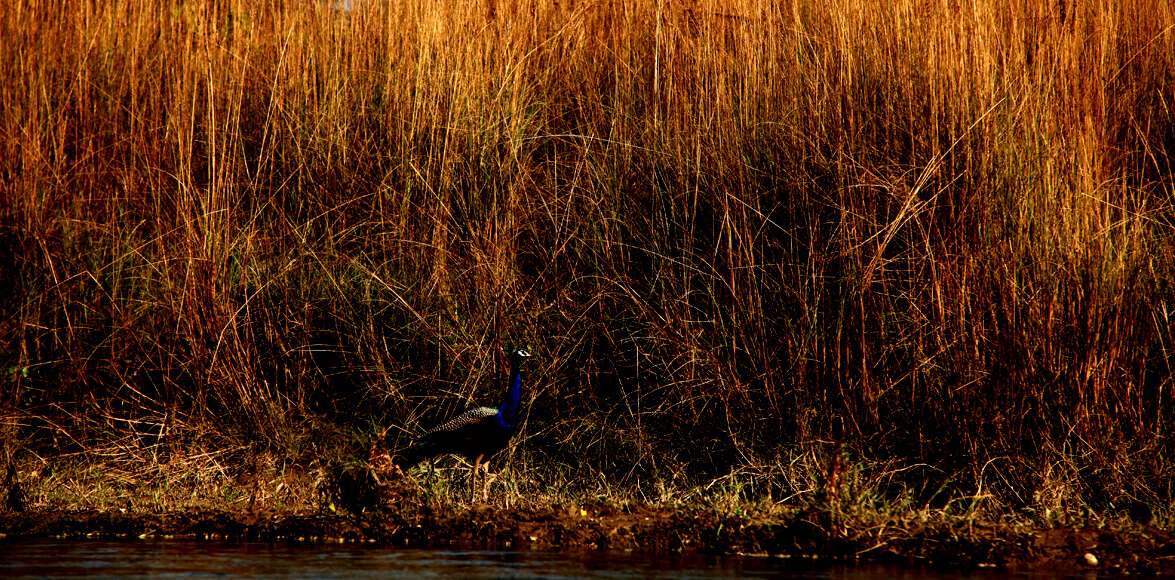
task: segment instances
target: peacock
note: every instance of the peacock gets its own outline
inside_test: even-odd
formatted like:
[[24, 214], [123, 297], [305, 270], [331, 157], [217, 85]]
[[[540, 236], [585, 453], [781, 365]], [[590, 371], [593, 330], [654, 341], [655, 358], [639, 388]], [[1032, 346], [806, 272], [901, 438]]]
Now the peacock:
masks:
[[470, 494], [474, 495], [477, 473], [484, 463], [487, 480], [483, 482], [483, 502], [488, 494], [489, 459], [505, 447], [518, 430], [520, 419], [522, 379], [520, 366], [524, 359], [531, 356], [525, 349], [517, 349], [510, 354], [511, 370], [506, 397], [497, 408], [489, 407], [476, 407], [427, 431], [395, 461], [403, 471], [438, 455], [451, 454], [461, 455], [474, 463], [470, 479]]

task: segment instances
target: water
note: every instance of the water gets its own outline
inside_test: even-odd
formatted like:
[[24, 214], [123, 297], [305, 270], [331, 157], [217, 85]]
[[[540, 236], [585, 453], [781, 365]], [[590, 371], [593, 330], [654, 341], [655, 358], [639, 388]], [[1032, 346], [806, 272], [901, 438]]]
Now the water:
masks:
[[47, 578], [90, 577], [151, 578], [265, 577], [318, 578], [456, 577], [465, 578], [743, 578], [768, 577], [858, 580], [868, 578], [994, 578], [991, 574], [968, 573], [946, 574], [878, 566], [853, 567], [774, 558], [681, 556], [669, 557], [614, 553], [567, 553], [393, 549], [367, 546], [303, 546], [182, 541], [121, 541], [40, 540], [0, 543], [0, 578]]

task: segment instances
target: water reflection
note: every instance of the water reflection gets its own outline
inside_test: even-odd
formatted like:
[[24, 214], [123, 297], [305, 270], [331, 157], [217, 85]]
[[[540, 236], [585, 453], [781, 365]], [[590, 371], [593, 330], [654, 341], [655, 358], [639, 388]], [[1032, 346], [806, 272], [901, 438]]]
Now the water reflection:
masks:
[[894, 568], [829, 566], [806, 561], [769, 558], [684, 556], [664, 557], [618, 553], [562, 553], [431, 550], [402, 550], [363, 546], [303, 546], [175, 541], [39, 541], [0, 543], [0, 577], [53, 578], [57, 577], [186, 578], [219, 577], [359, 578], [407, 576], [415, 577], [510, 578], [693, 578], [760, 577], [855, 579], [890, 577], [917, 578], [993, 578], [990, 574], [968, 573], [944, 574]]

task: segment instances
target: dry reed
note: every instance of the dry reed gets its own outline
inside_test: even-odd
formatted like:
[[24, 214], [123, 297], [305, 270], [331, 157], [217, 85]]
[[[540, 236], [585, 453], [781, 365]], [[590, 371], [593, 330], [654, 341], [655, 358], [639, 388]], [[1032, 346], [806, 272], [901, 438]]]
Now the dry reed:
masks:
[[[327, 2], [22, 2], [0, 13], [0, 269], [3, 400], [30, 446], [59, 419], [90, 414], [125, 421], [151, 419], [153, 437], [182, 437], [176, 425], [209, 423], [260, 445], [297, 447], [307, 420], [404, 429], [497, 396], [501, 346], [526, 343], [536, 354], [526, 445], [531, 462], [566, 465], [624, 483], [701, 481], [746, 469], [767, 474], [767, 494], [795, 488], [780, 455], [830, 438], [873, 458], [932, 464], [969, 493], [992, 489], [1028, 505], [1063, 470], [1083, 501], [1106, 506], [1123, 497], [1170, 501], [1174, 289], [1175, 13], [1162, 1], [824, 2], [356, 1], [348, 11]], [[91, 420], [65, 421], [81, 447], [100, 436]]]

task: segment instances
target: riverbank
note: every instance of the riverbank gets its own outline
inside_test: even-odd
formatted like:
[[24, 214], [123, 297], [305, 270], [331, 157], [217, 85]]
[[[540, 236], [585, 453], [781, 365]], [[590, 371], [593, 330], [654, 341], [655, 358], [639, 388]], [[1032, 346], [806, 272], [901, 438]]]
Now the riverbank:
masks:
[[870, 563], [900, 563], [964, 569], [991, 568], [1019, 571], [1073, 572], [1096, 569], [1125, 573], [1175, 573], [1175, 536], [1168, 530], [1119, 522], [1047, 529], [1012, 523], [949, 522], [929, 516], [925, 521], [894, 522], [872, 529], [836, 529], [821, 512], [804, 512], [781, 516], [720, 514], [706, 509], [670, 510], [646, 505], [621, 508], [597, 505], [584, 507], [517, 510], [496, 506], [414, 511], [410, 515], [391, 509], [356, 515], [334, 513], [294, 514], [209, 511], [152, 514], [94, 510], [72, 511], [58, 510], [0, 514], [0, 528], [6, 541], [29, 538], [112, 539], [189, 539], [310, 543], [367, 542], [395, 547], [518, 550], [605, 550], [667, 552], [690, 551]]
[[592, 497], [563, 488], [561, 493], [539, 494], [523, 489], [516, 474], [504, 471], [488, 501], [469, 501], [460, 468], [420, 469], [404, 475], [379, 454], [370, 461], [355, 460], [318, 470], [283, 469], [249, 477], [215, 478], [193, 472], [131, 482], [108, 464], [86, 470], [65, 468], [26, 483], [27, 503], [21, 511], [0, 511], [0, 542], [39, 538], [148, 540], [160, 539], [297, 543], [368, 543], [390, 547], [565, 551], [690, 552], [862, 563], [886, 563], [965, 569], [1066, 572], [1096, 569], [1118, 573], [1175, 573], [1175, 537], [1165, 519], [1148, 517], [1141, 521], [1137, 514], [1053, 513], [1051, 522], [1023, 511], [988, 509], [916, 506], [895, 497], [868, 507], [836, 498], [840, 493], [778, 501], [706, 497], [681, 493], [658, 500], [638, 500], [618, 492]]

